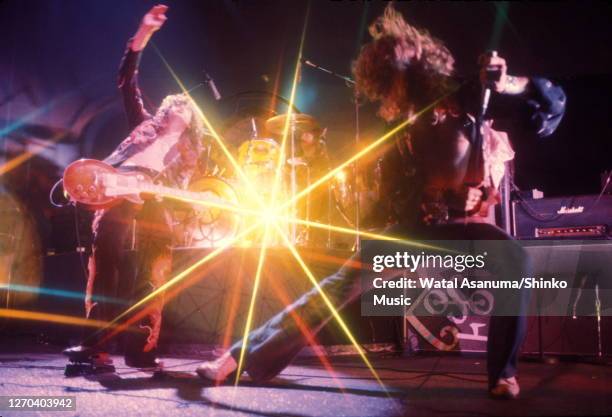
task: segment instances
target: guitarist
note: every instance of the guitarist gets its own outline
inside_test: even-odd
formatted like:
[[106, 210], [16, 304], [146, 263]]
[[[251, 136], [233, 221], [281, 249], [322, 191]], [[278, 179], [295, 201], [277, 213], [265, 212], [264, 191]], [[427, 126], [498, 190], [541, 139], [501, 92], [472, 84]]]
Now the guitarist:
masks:
[[[138, 67], [141, 54], [153, 33], [165, 23], [167, 6], [157, 4], [144, 16], [134, 37], [129, 40], [119, 71], [118, 85], [123, 97], [131, 133], [104, 162], [119, 169], [144, 172], [165, 185], [185, 189], [197, 170], [198, 160], [204, 149], [203, 138], [208, 134], [194, 110], [195, 106], [188, 96], [181, 94], [166, 97], [154, 115], [149, 114], [144, 107], [137, 81]], [[91, 255], [88, 262], [88, 278], [85, 301], [86, 318], [109, 321], [121, 313], [121, 306], [104, 301], [118, 297], [119, 289], [125, 286], [126, 277], [121, 275], [119, 268], [123, 261], [124, 250], [136, 235], [138, 249], [136, 278], [131, 290], [135, 299], [139, 299], [165, 283], [171, 270], [171, 241], [170, 218], [165, 209], [167, 204], [154, 200], [147, 200], [142, 207], [125, 201], [106, 209], [97, 211], [92, 226], [94, 238]], [[163, 302], [163, 296], [148, 306], [144, 317], [138, 325], [142, 331], [130, 332], [125, 337], [125, 361], [128, 366], [144, 368], [157, 366], [156, 351], [161, 326]], [[106, 350], [108, 343], [104, 334], [96, 333], [77, 346], [66, 349], [64, 353], [74, 361], [85, 362], [93, 361]], [[133, 234], [134, 226], [138, 235]]]

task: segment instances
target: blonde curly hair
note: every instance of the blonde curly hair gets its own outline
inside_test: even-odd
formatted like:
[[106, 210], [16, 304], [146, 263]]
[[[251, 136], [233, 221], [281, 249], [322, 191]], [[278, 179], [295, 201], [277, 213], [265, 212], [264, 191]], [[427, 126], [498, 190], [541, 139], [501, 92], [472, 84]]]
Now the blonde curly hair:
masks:
[[175, 112], [180, 108], [188, 107], [192, 114], [190, 123], [183, 134], [188, 134], [192, 143], [196, 145], [200, 144], [204, 136], [208, 134], [207, 130], [204, 126], [201, 118], [197, 116], [196, 110], [196, 106], [192, 99], [186, 94], [167, 95], [163, 100], [155, 114], [152, 118], [143, 122], [133, 130], [130, 136], [136, 140], [140, 136], [144, 136], [144, 141], [152, 137], [156, 137], [158, 133], [166, 128], [168, 124], [169, 115]]
[[401, 14], [390, 3], [385, 9], [384, 13], [370, 25], [369, 30], [373, 40], [362, 47], [359, 55], [353, 63], [353, 73], [355, 77], [357, 91], [371, 101], [380, 102], [379, 115], [387, 121], [393, 121], [402, 116], [411, 116], [417, 108], [423, 107], [447, 93], [451, 87], [449, 77], [453, 74], [455, 61], [451, 53], [441, 41], [431, 36], [427, 31], [415, 28], [406, 22]]

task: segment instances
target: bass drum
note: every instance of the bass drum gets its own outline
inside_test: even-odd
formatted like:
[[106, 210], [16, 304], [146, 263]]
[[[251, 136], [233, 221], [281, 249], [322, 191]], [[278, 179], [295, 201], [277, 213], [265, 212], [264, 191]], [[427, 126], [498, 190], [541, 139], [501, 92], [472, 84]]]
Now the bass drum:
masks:
[[[194, 204], [180, 204], [172, 210], [174, 247], [188, 247], [211, 248], [219, 247], [235, 236], [240, 226], [240, 216], [235, 212]], [[238, 205], [238, 196], [234, 188], [226, 181], [217, 177], [204, 177], [190, 184], [190, 191], [203, 192], [211, 192], [228, 203]]]

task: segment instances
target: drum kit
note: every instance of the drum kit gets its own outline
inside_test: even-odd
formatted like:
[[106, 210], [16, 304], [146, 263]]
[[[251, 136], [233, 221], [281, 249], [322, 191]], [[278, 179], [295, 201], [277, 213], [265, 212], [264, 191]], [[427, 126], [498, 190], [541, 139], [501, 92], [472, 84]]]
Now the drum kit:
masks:
[[[294, 201], [282, 215], [300, 219], [300, 223], [284, 221], [280, 223], [292, 243], [299, 246], [316, 246], [333, 247], [330, 230], [319, 229], [315, 232], [307, 223], [312, 221], [331, 225], [333, 217], [339, 219], [346, 226], [355, 227], [357, 213], [365, 211], [356, 210], [356, 206], [364, 201], [359, 195], [367, 195], [372, 190], [364, 190], [362, 185], [365, 181], [355, 180], [354, 171], [340, 173], [324, 184], [296, 201], [293, 197], [329, 171], [330, 167], [322, 129], [314, 117], [303, 113], [277, 114], [267, 119], [263, 125], [252, 118], [247, 140], [243, 140], [234, 153], [234, 157], [248, 181], [248, 185], [236, 172], [204, 177], [192, 183], [191, 189], [195, 191], [211, 191], [226, 200], [244, 207], [256, 207], [257, 203], [252, 197], [253, 191], [265, 201], [270, 201], [271, 193], [275, 186], [277, 166], [280, 160], [281, 175], [278, 185], [277, 202]], [[212, 248], [219, 247], [256, 220], [255, 216], [209, 208], [192, 206], [175, 210], [175, 246]], [[249, 246], [261, 244], [262, 231], [254, 232], [237, 242], [238, 246]], [[268, 246], [281, 245], [282, 241], [276, 236], [268, 239]], [[286, 136], [285, 152], [281, 148], [281, 139]], [[259, 136], [258, 124], [265, 135]]]

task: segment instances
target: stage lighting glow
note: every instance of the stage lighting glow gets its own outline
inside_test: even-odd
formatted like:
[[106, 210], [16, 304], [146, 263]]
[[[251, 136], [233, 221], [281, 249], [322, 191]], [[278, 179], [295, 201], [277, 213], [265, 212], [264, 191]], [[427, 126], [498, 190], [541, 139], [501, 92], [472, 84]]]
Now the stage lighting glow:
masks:
[[339, 170], [335, 175], [335, 179], [340, 182], [343, 183], [346, 181], [347, 177], [346, 172], [343, 170]]
[[234, 385], [237, 386], [243, 369], [246, 351], [248, 347], [248, 338], [251, 328], [257, 295], [261, 279], [261, 276], [266, 256], [268, 235], [270, 231], [270, 227], [267, 223], [265, 227], [255, 277], [254, 284], [251, 296], [242, 339], [242, 344], [240, 352]]
[[111, 321], [109, 325], [116, 325], [118, 322], [156, 298], [161, 296], [166, 291], [177, 285], [199, 267], [210, 261], [226, 250], [229, 247], [236, 242], [240, 242], [242, 238], [250, 233], [250, 232], [261, 224], [255, 223], [237, 235], [228, 240], [221, 246], [209, 253], [205, 256], [170, 279], [164, 284], [147, 295], [120, 314]]
[[388, 132], [369, 144], [363, 149], [357, 152], [353, 155], [305, 188], [282, 205], [281, 209], [289, 207], [297, 201], [310, 193], [317, 188], [331, 179], [339, 172], [343, 170], [356, 161], [365, 156], [384, 143], [390, 138], [415, 122], [420, 116], [433, 108], [440, 102], [455, 92], [460, 87], [459, 86], [436, 100], [416, 113], [411, 117], [400, 123]]
[[11, 319], [27, 320], [32, 321], [37, 321], [70, 325], [83, 326], [89, 327], [104, 328], [114, 327], [114, 323], [102, 321], [64, 315], [54, 314], [32, 311], [0, 308], [0, 317]]
[[[121, 314], [110, 323], [112, 325], [130, 313], [156, 298], [185, 278], [197, 268], [217, 256], [232, 244], [249, 245], [253, 242], [249, 235], [258, 230], [262, 231], [261, 246], [256, 275], [244, 332], [235, 386], [237, 386], [244, 363], [250, 329], [252, 323], [257, 294], [270, 237], [278, 235], [289, 249], [309, 279], [320, 294], [333, 316], [356, 349], [362, 359], [383, 389], [387, 392], [377, 373], [329, 298], [320, 287], [316, 279], [297, 251], [293, 243], [287, 236], [281, 226], [280, 220], [291, 222], [302, 222], [294, 217], [295, 211], [291, 209], [299, 199], [307, 195], [324, 183], [337, 176], [341, 179], [346, 180], [344, 169], [382, 144], [398, 132], [413, 123], [416, 118], [433, 107], [446, 96], [440, 98], [409, 119], [399, 124], [389, 132], [377, 139], [298, 193], [283, 201], [277, 201], [288, 133], [290, 125], [292, 109], [296, 94], [300, 62], [308, 17], [307, 13], [300, 43], [300, 47], [294, 75], [288, 116], [283, 130], [281, 146], [275, 172], [274, 184], [268, 201], [264, 202], [261, 192], [247, 175], [227, 148], [200, 108], [195, 103], [182, 83], [160, 52], [155, 48], [163, 62], [183, 91], [192, 101], [197, 114], [202, 120], [244, 184], [249, 197], [249, 203], [255, 203], [259, 210], [245, 209], [239, 208], [243, 213], [254, 219], [253, 223], [235, 238], [230, 240], [174, 277]], [[350, 229], [326, 225], [330, 230], [342, 233], [357, 233], [363, 235], [368, 232], [360, 232]], [[370, 233], [371, 237], [381, 238], [386, 241], [396, 239]], [[288, 208], [291, 216], [283, 216], [282, 214]]]
[[248, 335], [251, 329], [252, 320], [254, 308], [266, 254], [270, 230], [273, 225], [281, 229], [276, 223], [276, 212], [273, 208], [276, 202], [284, 163], [287, 138], [289, 130], [291, 117], [293, 110], [299, 76], [303, 46], [304, 42], [308, 19], [309, 7], [308, 7], [301, 36], [297, 60], [295, 66], [294, 74], [289, 102], [288, 111], [283, 131], [279, 155], [276, 163], [274, 181], [271, 195], [266, 207], [262, 209], [262, 216], [264, 223], [264, 231], [253, 291], [251, 296], [251, 300], [244, 331], [235, 382], [235, 386], [238, 385], [244, 364], [245, 354], [248, 344]]
[[331, 301], [320, 286], [318, 281], [297, 250], [287, 237], [282, 230], [278, 229], [278, 232], [281, 236], [294, 257], [323, 300], [330, 311], [333, 317], [336, 321], [355, 348], [361, 358], [368, 368], [383, 390], [387, 393], [386, 388], [373, 366], [367, 357], [362, 347], [357, 341], [348, 327]]
[[[27, 293], [48, 295], [56, 297], [77, 299], [82, 300], [85, 295], [83, 292], [71, 291], [63, 290], [55, 288], [47, 288], [16, 284], [6, 284], [0, 283], [0, 290], [4, 290]], [[129, 304], [126, 300], [116, 298], [93, 295], [93, 301], [98, 301], [117, 304]]]
[[248, 193], [252, 195], [262, 209], [264, 205], [251, 181], [245, 173], [225, 144], [201, 109], [193, 99], [184, 85], [170, 65], [161, 53], [161, 52], [153, 42], [154, 48], [160, 58], [185, 95], [190, 99], [197, 114], [201, 119], [224, 154], [240, 178], [243, 182]]

